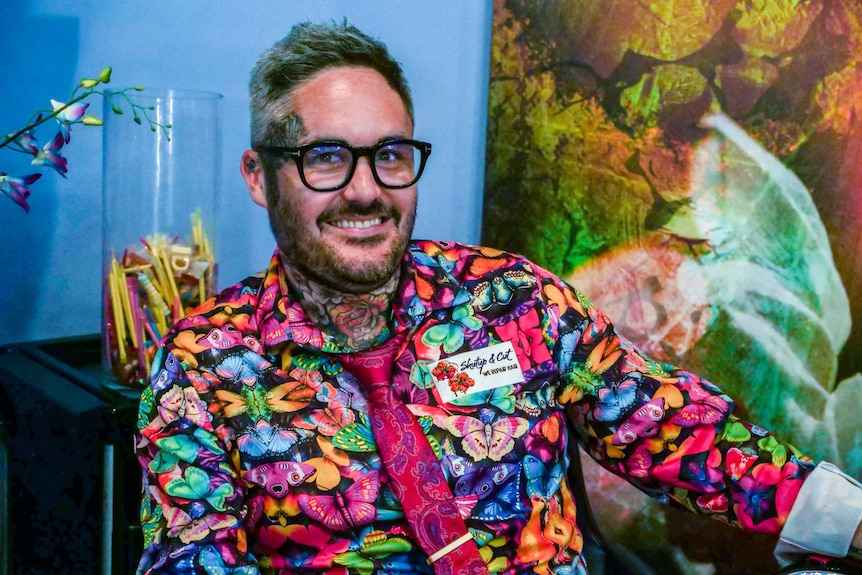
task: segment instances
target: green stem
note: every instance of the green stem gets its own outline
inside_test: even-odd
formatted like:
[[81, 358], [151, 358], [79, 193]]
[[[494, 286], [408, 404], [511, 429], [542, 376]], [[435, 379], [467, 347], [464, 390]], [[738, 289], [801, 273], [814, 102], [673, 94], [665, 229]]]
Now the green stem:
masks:
[[92, 89], [79, 96], [72, 99], [62, 107], [53, 111], [48, 115], [35, 122], [28, 123], [27, 125], [14, 133], [6, 136], [0, 142], [0, 148], [6, 147], [13, 142], [20, 136], [46, 122], [51, 119], [55, 118], [60, 113], [61, 113], [71, 106], [83, 100], [93, 93]]

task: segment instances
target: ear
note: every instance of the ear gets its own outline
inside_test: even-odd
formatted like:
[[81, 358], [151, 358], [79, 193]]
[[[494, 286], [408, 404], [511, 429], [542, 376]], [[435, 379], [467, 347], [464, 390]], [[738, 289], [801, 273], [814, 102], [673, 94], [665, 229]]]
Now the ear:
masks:
[[251, 199], [257, 204], [263, 207], [267, 207], [265, 188], [265, 179], [263, 170], [257, 152], [252, 150], [247, 150], [243, 152], [240, 164], [240, 170], [248, 188]]

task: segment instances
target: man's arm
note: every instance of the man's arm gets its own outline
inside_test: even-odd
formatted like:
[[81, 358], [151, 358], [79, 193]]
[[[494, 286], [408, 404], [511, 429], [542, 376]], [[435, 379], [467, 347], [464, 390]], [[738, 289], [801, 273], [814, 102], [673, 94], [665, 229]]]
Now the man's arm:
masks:
[[852, 547], [862, 548], [862, 484], [842, 472], [832, 464], [822, 462], [804, 482], [782, 530], [776, 552], [776, 556], [781, 564], [789, 564], [801, 554], [817, 553], [834, 557], [847, 556]]
[[238, 475], [231, 462], [224, 439], [214, 426], [213, 416], [206, 408], [211, 392], [207, 381], [192, 369], [187, 370], [172, 352], [163, 347], [155, 359], [151, 384], [143, 392], [139, 411], [136, 450], [143, 472], [141, 519], [144, 535], [144, 549], [138, 572], [145, 575], [184, 573], [210, 573], [230, 567], [245, 575], [259, 575], [256, 560], [248, 553], [242, 511], [244, 493], [237, 480]]
[[[716, 387], [692, 373], [652, 361], [615, 332], [608, 318], [578, 293], [548, 274], [556, 289], [544, 289], [558, 294], [552, 303], [558, 306], [560, 348], [555, 351], [564, 378], [559, 396], [590, 455], [605, 466], [655, 496], [671, 498], [695, 512], [721, 519], [753, 531], [773, 533], [782, 540], [775, 552], [781, 562], [790, 562], [794, 555], [820, 553], [836, 557], [845, 557], [862, 518], [862, 486], [828, 463], [816, 464], [789, 444], [782, 443], [768, 431], [732, 416], [733, 402]], [[638, 425], [638, 421], [649, 421], [653, 426]], [[646, 418], [637, 419], [643, 409]]]

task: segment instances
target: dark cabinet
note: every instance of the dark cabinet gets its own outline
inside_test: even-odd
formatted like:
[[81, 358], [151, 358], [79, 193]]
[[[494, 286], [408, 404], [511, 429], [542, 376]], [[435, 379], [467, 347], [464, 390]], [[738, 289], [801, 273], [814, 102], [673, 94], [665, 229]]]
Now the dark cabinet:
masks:
[[133, 437], [139, 391], [114, 388], [101, 371], [99, 338], [95, 336], [0, 347], [0, 575], [61, 574], [133, 574], [143, 544], [138, 519], [140, 492], [140, 472], [133, 455]]

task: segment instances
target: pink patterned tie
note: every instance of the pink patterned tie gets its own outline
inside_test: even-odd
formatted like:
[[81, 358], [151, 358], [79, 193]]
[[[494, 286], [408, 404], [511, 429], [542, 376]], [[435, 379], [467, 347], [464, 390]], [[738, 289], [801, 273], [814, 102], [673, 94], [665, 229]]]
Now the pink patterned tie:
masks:
[[440, 465], [424, 434], [422, 427], [404, 403], [395, 397], [391, 385], [393, 364], [405, 337], [393, 337], [384, 344], [362, 352], [338, 356], [345, 368], [358, 379], [367, 391], [369, 404], [369, 417], [382, 462], [390, 477], [393, 490], [402, 504], [407, 519], [418, 542], [428, 555], [436, 575], [489, 575], [488, 570], [459, 513]]

